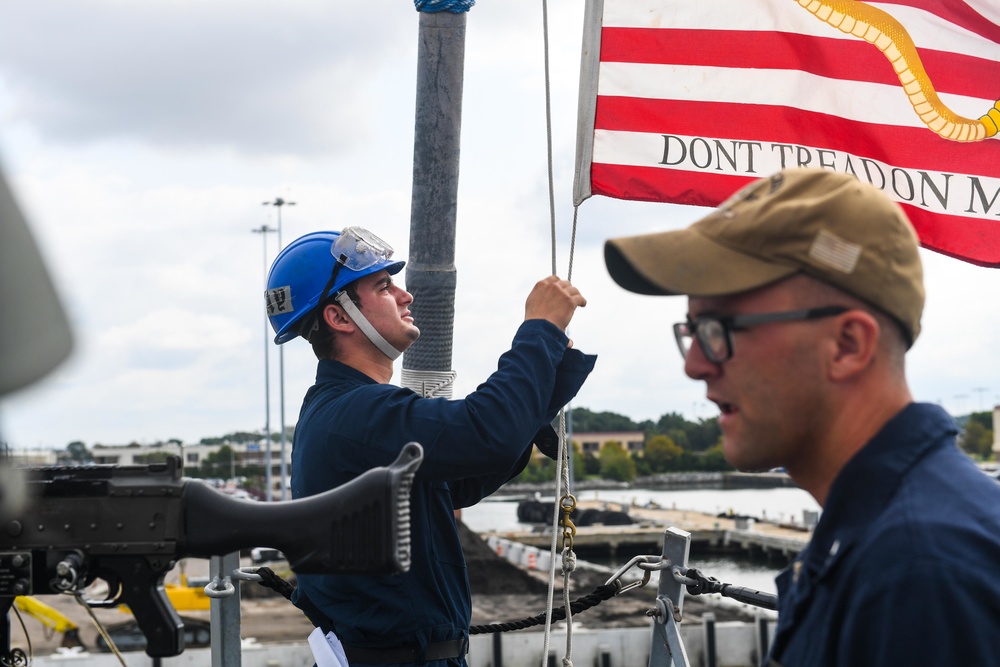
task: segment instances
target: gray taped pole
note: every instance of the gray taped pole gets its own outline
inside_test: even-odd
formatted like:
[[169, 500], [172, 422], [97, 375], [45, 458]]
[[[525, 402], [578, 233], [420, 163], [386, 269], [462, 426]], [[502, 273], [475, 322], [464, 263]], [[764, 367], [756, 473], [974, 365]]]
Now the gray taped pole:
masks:
[[413, 178], [408, 262], [406, 269], [406, 289], [415, 297], [410, 309], [422, 336], [404, 353], [403, 368], [407, 375], [423, 372], [441, 373], [451, 371], [457, 274], [454, 263], [456, 230], [466, 19], [467, 13], [421, 13], [419, 20]]

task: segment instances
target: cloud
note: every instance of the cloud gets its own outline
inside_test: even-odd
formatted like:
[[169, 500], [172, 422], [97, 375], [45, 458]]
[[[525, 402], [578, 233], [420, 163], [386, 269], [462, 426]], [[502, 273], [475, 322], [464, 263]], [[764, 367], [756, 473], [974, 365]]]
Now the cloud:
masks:
[[131, 3], [95, 0], [50, 6], [22, 2], [4, 9], [5, 31], [0, 47], [5, 85], [16, 100], [11, 120], [32, 123], [48, 141], [86, 143], [112, 138], [137, 140], [173, 150], [225, 147], [247, 152], [305, 155], [339, 151], [375, 131], [364, 102], [378, 92], [372, 88], [380, 70], [410, 55], [414, 42], [411, 29], [415, 15], [397, 11], [372, 11], [369, 5], [304, 1], [272, 2], [153, 2]]
[[[79, 343], [72, 359], [36, 386], [4, 399], [0, 436], [15, 446], [63, 446], [73, 440], [111, 444], [178, 437], [189, 441], [265, 426], [265, 349], [270, 372], [272, 429], [279, 426], [279, 360], [283, 359], [286, 421], [291, 425], [315, 372], [315, 358], [302, 340], [275, 348], [261, 312], [264, 274], [277, 249], [277, 235], [250, 233], [264, 225], [276, 228], [278, 211], [261, 203], [279, 196], [297, 203], [282, 210], [283, 244], [309, 231], [359, 224], [375, 230], [405, 258], [409, 253], [418, 15], [407, 2], [179, 0], [82, 0], [78, 2], [8, 3], [0, 29], [0, 157], [64, 298]], [[592, 197], [575, 212], [572, 205], [582, 6], [571, 0], [549, 3], [551, 74], [546, 81], [540, 5], [482, 1], [468, 14], [455, 263], [458, 274], [454, 335], [455, 397], [471, 391], [492, 372], [523, 316], [524, 300], [535, 281], [552, 272], [547, 130], [551, 120], [557, 274], [569, 274], [571, 230], [577, 216], [572, 278], [591, 303], [575, 317], [570, 332], [580, 349], [600, 355], [597, 368], [573, 405], [651, 420], [671, 411], [705, 419], [714, 413], [701, 384], [686, 378], [669, 327], [684, 316], [686, 299], [644, 297], [624, 292], [608, 278], [601, 251], [606, 238], [685, 226], [705, 213], [704, 209]], [[926, 253], [928, 300], [923, 333], [907, 362], [915, 396], [959, 411], [1000, 402], [1000, 356], [992, 352], [1000, 318], [991, 302], [1000, 290], [1000, 273]], [[552, 119], [545, 113], [548, 86]]]

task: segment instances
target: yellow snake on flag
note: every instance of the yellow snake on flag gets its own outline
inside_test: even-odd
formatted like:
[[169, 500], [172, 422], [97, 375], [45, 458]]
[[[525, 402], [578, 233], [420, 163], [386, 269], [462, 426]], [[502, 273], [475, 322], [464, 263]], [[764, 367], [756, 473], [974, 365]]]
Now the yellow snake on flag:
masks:
[[950, 110], [939, 98], [921, 62], [915, 45], [904, 27], [893, 17], [881, 10], [858, 0], [794, 0], [821, 20], [843, 32], [863, 39], [880, 49], [892, 65], [914, 110], [928, 128], [946, 139], [962, 142], [973, 142], [996, 136], [1000, 127], [1000, 100], [984, 115], [977, 120], [965, 118]]

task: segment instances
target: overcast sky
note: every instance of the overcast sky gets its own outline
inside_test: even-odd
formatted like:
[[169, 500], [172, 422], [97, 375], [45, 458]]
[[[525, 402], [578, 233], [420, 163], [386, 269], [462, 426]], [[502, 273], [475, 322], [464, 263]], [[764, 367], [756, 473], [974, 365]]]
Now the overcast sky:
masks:
[[[263, 240], [250, 229], [277, 224], [276, 210], [261, 203], [280, 197], [297, 203], [282, 214], [282, 242], [313, 230], [365, 225], [407, 254], [412, 164], [418, 15], [409, 0], [335, 1], [54, 0], [43, 3], [5, 3], [0, 24], [0, 161], [41, 246], [68, 310], [77, 342], [72, 358], [46, 379], [0, 403], [0, 437], [16, 447], [60, 447], [79, 439], [88, 445], [203, 438], [265, 427]], [[523, 316], [524, 296], [551, 267], [541, 3], [522, 0], [482, 0], [468, 13], [457, 251], [458, 286], [453, 368], [458, 372], [455, 397], [471, 392], [492, 370]], [[685, 299], [641, 297], [617, 289], [605, 271], [601, 251], [607, 237], [685, 226], [705, 213], [701, 209], [596, 198], [582, 204], [572, 278], [591, 302], [570, 325], [577, 348], [599, 354], [598, 366], [574, 405], [644, 420], [679, 411], [690, 419], [714, 417], [701, 384], [685, 378], [669, 327], [686, 311]], [[923, 334], [908, 358], [914, 395], [961, 414], [1000, 403], [1000, 355], [996, 351], [1000, 273], [924, 252], [928, 297]], [[553, 141], [559, 274], [568, 271], [578, 75], [583, 12], [580, 0], [549, 0]], [[300, 339], [285, 346], [286, 422], [295, 423], [301, 396], [312, 382], [316, 360]], [[280, 424], [278, 353], [271, 347], [272, 428]], [[267, 240], [268, 266], [278, 246], [273, 234]]]

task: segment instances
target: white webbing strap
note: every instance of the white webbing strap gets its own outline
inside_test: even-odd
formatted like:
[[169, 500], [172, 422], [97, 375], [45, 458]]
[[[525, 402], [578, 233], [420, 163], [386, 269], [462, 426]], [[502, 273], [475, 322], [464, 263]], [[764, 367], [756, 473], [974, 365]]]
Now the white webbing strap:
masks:
[[384, 354], [392, 360], [396, 360], [403, 353], [390, 345], [370, 323], [352, 301], [346, 291], [342, 290], [336, 294], [335, 298], [338, 303], [343, 307], [345, 311], [371, 342]]

